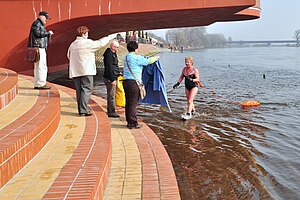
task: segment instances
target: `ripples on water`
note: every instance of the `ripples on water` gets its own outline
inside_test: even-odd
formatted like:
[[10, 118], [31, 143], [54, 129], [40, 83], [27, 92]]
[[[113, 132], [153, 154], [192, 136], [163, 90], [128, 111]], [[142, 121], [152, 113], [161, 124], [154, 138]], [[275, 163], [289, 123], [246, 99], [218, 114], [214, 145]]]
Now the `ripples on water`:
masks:
[[[195, 103], [196, 109], [200, 116], [185, 122], [181, 121], [180, 114], [186, 109], [186, 101], [183, 84], [176, 90], [169, 89], [168, 94], [169, 102], [173, 112], [169, 113], [166, 108], [161, 108], [157, 106], [139, 106], [139, 115], [154, 131], [159, 137], [169, 153], [176, 172], [182, 198], [188, 200], [197, 199], [296, 199], [300, 198], [300, 158], [300, 130], [299, 126], [300, 116], [300, 48], [237, 48], [235, 49], [216, 49], [179, 53], [162, 53], [159, 58], [163, 66], [167, 84], [167, 88], [171, 88], [176, 82], [184, 64], [184, 57], [190, 55], [194, 57], [195, 63], [200, 72], [202, 83], [207, 91], [199, 90]], [[262, 102], [260, 107], [243, 109], [237, 103], [252, 99]], [[265, 73], [266, 78], [262, 79]]]

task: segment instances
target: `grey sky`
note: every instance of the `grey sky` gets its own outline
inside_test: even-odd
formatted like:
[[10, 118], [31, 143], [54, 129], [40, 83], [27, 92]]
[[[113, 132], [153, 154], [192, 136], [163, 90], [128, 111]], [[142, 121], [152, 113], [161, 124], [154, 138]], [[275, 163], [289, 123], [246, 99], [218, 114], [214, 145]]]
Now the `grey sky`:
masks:
[[[300, 29], [300, 0], [261, 0], [261, 16], [259, 19], [255, 20], [231, 22], [219, 22], [211, 25], [207, 27], [207, 33], [219, 33], [223, 34], [226, 38], [230, 37], [234, 40], [286, 40], [293, 39], [294, 33], [297, 29]], [[166, 29], [151, 31], [160, 36], [164, 36]]]

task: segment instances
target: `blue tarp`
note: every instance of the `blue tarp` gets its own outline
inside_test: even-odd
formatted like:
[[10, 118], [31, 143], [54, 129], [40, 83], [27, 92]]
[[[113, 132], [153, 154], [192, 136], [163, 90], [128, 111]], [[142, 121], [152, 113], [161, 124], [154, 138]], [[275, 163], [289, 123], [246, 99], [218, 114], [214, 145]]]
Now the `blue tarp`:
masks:
[[161, 64], [160, 64], [159, 60], [151, 64], [150, 64], [144, 67], [142, 74], [142, 80], [145, 86], [146, 90], [146, 97], [142, 100], [140, 100], [140, 103], [157, 104], [159, 104], [163, 106], [167, 106], [170, 112], [172, 112], [168, 102], [167, 93], [166, 89], [164, 76]]

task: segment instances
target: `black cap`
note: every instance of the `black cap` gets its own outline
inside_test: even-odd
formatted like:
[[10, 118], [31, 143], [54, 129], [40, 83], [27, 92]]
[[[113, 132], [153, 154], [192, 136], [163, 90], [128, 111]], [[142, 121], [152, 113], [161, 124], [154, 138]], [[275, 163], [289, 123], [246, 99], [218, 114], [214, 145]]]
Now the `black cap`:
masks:
[[51, 18], [48, 13], [49, 12], [42, 11], [40, 13], [39, 11], [39, 16], [45, 16], [47, 20], [48, 19], [52, 19]]

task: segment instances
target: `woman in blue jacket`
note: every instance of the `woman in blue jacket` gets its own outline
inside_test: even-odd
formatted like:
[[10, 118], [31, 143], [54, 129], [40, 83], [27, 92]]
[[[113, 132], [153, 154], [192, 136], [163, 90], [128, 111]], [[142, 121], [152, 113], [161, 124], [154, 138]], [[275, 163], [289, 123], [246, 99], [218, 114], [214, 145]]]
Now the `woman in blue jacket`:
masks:
[[[124, 78], [123, 85], [124, 88], [126, 101], [125, 106], [125, 114], [128, 128], [133, 130], [133, 128], [137, 129], [142, 126], [137, 123], [136, 108], [140, 99], [139, 94], [139, 88], [137, 84], [136, 80], [142, 83], [142, 74], [143, 66], [153, 63], [158, 60], [159, 57], [146, 58], [146, 57], [137, 54], [138, 52], [138, 43], [135, 41], [130, 41], [127, 45], [127, 50], [130, 52], [124, 57], [124, 61], [123, 78]], [[127, 68], [130, 67], [131, 71]]]

